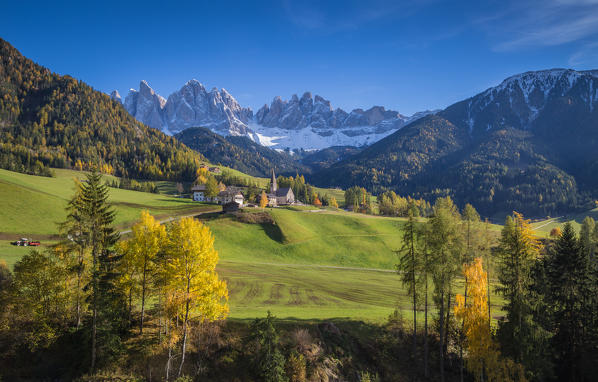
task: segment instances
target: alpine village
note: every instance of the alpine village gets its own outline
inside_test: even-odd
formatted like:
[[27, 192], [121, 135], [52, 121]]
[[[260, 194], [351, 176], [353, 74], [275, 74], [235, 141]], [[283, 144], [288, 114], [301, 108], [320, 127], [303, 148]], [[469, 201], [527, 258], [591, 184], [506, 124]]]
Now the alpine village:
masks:
[[[325, 2], [291, 1], [272, 2], [74, 3], [17, 2], [4, 4], [0, 43], [0, 381], [150, 382], [161, 381], [372, 382], [376, 381], [505, 382], [598, 381], [598, 69], [598, 6], [595, 1], [529, 1], [517, 2]], [[284, 99], [299, 86], [330, 94], [337, 104], [308, 90]], [[123, 99], [116, 87], [138, 84]], [[411, 113], [401, 114], [380, 104], [395, 105]], [[202, 80], [231, 89], [205, 87]]]

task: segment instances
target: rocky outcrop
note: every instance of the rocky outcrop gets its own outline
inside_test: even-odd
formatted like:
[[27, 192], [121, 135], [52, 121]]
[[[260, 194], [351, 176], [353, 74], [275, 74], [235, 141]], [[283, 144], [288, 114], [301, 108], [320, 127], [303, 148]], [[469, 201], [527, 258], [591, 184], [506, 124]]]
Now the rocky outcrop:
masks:
[[208, 92], [198, 80], [190, 80], [180, 90], [170, 95], [167, 100], [155, 93], [145, 80], [141, 82], [139, 91], [131, 89], [125, 100], [124, 105], [128, 112], [141, 122], [170, 134], [175, 134], [187, 128], [200, 126], [207, 127], [223, 135], [248, 135], [247, 125], [253, 117], [251, 109], [241, 107], [235, 99], [224, 89], [219, 90], [214, 88]]

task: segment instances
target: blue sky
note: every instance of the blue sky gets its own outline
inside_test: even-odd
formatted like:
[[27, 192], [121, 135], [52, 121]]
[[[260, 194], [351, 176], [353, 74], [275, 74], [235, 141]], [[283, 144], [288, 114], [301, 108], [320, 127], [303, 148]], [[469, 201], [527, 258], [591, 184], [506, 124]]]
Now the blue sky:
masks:
[[407, 114], [426, 109], [442, 108], [496, 84], [506, 77], [524, 71], [560, 67], [579, 69], [598, 68], [598, 0], [478, 1], [465, 2], [432, 0], [410, 1], [219, 1], [120, 1], [39, 2], [31, 1], [4, 2], [0, 18], [0, 35], [27, 56], [61, 74], [70, 74], [105, 92], [117, 89], [124, 97], [129, 87], [137, 88], [140, 80], [145, 79], [160, 94], [166, 97], [194, 77], [209, 87], [226, 88], [243, 105], [256, 109], [277, 95], [284, 97], [309, 91], [331, 100], [333, 106], [348, 109], [381, 105]]

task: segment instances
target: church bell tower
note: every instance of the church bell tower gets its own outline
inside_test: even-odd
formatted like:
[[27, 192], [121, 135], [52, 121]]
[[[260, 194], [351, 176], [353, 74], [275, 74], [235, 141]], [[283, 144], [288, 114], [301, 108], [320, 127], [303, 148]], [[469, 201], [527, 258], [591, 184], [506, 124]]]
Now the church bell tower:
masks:
[[274, 169], [272, 169], [271, 186], [271, 190], [270, 190], [272, 194], [276, 194], [277, 188], [278, 190], [276, 177], [275, 174]]

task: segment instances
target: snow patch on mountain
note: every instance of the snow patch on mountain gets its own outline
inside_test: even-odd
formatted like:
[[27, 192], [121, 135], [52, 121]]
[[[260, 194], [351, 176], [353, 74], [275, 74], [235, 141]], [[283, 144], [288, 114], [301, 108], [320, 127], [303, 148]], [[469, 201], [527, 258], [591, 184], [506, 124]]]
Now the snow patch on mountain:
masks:
[[120, 95], [118, 91], [116, 90], [115, 90], [110, 93], [110, 97], [111, 99], [120, 103], [122, 103], [122, 100]]
[[347, 112], [339, 108], [333, 109], [330, 102], [317, 94], [314, 98], [308, 91], [300, 98], [294, 94], [288, 102], [279, 97], [275, 97], [270, 105], [265, 105], [254, 115], [252, 109], [242, 107], [227, 90], [214, 88], [209, 91], [198, 81], [194, 79], [189, 81], [166, 99], [157, 94], [146, 81], [140, 81], [139, 90], [131, 89], [124, 102], [125, 109], [138, 120], [152, 127], [171, 135], [191, 127], [206, 127], [221, 135], [247, 136], [265, 146], [274, 148], [308, 149], [318, 149], [334, 146], [359, 146], [368, 145], [398, 130], [406, 124], [436, 111], [428, 111], [417, 113], [410, 117], [380, 106], [374, 106], [367, 110], [357, 109]]
[[290, 149], [318, 150], [333, 146], [362, 146], [371, 144], [387, 136], [397, 130], [388, 130], [381, 132], [376, 132], [376, 128], [371, 126], [359, 126], [342, 130], [338, 129], [317, 129], [313, 128], [291, 129], [285, 129], [274, 127], [268, 127], [254, 123], [248, 126], [254, 132], [248, 136], [255, 141], [264, 146], [275, 148]]
[[[552, 69], [539, 71], [527, 72], [509, 77], [496, 87], [490, 88], [466, 101], [467, 118], [464, 122], [469, 126], [471, 132], [477, 129], [487, 130], [509, 126], [524, 129], [528, 129], [544, 109], [555, 99], [566, 96], [575, 99], [580, 98], [592, 112], [597, 98], [593, 95], [598, 84], [598, 70], [578, 71], [567, 69]], [[502, 117], [499, 119], [488, 119], [498, 115]]]

